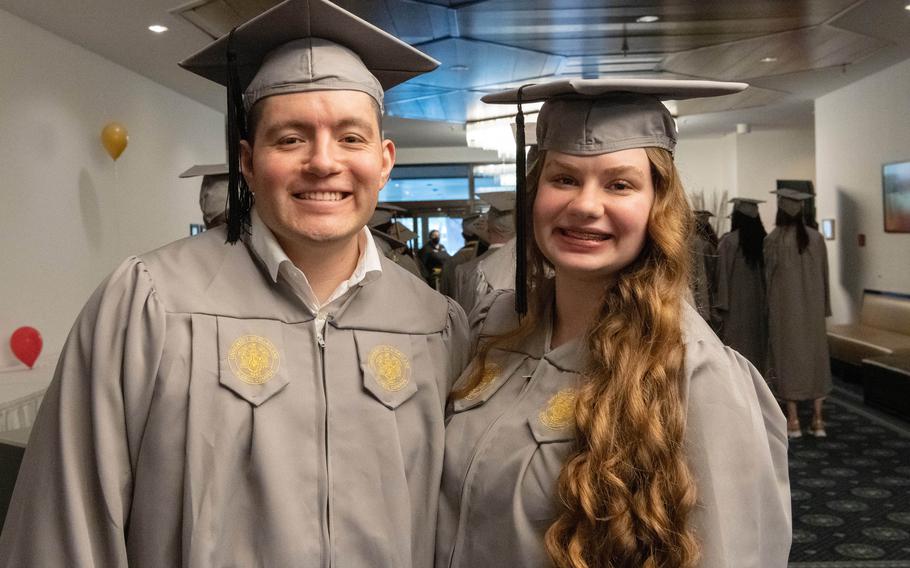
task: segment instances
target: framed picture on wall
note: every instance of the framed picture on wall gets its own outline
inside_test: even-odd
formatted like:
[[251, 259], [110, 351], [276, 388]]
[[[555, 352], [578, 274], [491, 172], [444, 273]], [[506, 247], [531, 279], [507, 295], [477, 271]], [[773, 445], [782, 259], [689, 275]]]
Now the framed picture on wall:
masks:
[[910, 233], [910, 161], [884, 164], [882, 169], [884, 228], [885, 232]]

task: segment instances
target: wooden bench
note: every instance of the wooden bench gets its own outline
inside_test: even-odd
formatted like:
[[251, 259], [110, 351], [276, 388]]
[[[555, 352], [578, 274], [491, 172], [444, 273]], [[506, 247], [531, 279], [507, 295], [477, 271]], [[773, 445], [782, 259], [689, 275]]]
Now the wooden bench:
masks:
[[831, 359], [859, 369], [865, 359], [890, 355], [902, 351], [910, 351], [910, 295], [864, 289], [862, 306], [858, 323], [842, 325], [829, 325], [827, 333]]

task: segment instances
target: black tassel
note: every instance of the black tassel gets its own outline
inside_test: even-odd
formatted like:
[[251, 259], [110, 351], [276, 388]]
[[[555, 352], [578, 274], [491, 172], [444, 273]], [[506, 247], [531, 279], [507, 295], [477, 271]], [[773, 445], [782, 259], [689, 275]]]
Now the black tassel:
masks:
[[244, 234], [249, 234], [250, 214], [253, 202], [253, 197], [240, 171], [240, 140], [247, 138], [246, 119], [238, 70], [237, 55], [234, 49], [234, 29], [229, 34], [227, 49], [227, 103], [228, 123], [227, 127], [228, 147], [228, 163], [229, 175], [227, 219], [227, 242], [233, 244]]
[[522, 91], [527, 85], [518, 88], [518, 112], [516, 116], [516, 206], [515, 210], [516, 224], [516, 262], [515, 285], [515, 309], [519, 316], [523, 316], [527, 313], [528, 307], [527, 260], [527, 231], [528, 209], [526, 186], [525, 126], [522, 105]]

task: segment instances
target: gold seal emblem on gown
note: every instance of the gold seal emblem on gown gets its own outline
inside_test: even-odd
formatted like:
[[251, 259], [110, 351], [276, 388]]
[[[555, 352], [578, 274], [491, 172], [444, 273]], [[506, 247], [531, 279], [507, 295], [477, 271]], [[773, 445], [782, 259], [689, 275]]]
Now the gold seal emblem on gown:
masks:
[[279, 368], [279, 356], [278, 352], [272, 343], [264, 337], [252, 335], [244, 335], [235, 340], [231, 346], [228, 359], [231, 370], [237, 378], [246, 383], [256, 385], [267, 383]]
[[539, 417], [540, 422], [547, 427], [555, 430], [565, 428], [574, 425], [574, 418], [576, 395], [575, 389], [565, 389], [558, 392], [550, 398], [545, 409], [540, 412]]
[[501, 372], [501, 368], [495, 364], [490, 364], [485, 367], [481, 380], [464, 398], [468, 400], [472, 401], [480, 397], [483, 393], [497, 378]]
[[407, 385], [410, 379], [410, 363], [406, 355], [391, 345], [381, 345], [373, 348], [369, 355], [369, 366], [380, 386], [386, 390], [392, 392], [399, 391]]

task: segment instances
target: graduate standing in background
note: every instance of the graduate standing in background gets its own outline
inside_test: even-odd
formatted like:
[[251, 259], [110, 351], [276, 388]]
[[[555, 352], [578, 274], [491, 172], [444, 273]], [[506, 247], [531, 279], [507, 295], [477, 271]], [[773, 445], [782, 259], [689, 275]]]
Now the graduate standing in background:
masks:
[[444, 438], [444, 403], [453, 380], [464, 365], [468, 329], [462, 309], [380, 255], [366, 226], [394, 163], [394, 144], [380, 133], [384, 89], [437, 66], [435, 60], [325, 0], [288, 0], [246, 23], [182, 64], [187, 68], [228, 86], [230, 203], [226, 225], [127, 260], [95, 291], [72, 330], [32, 431], [0, 542], [0, 567], [202, 568], [271, 566], [424, 568], [432, 564]]
[[797, 412], [797, 401], [813, 400], [813, 413], [808, 433], [818, 437], [827, 436], [823, 416], [823, 402], [832, 387], [825, 318], [831, 315], [826, 246], [822, 234], [804, 224], [802, 204], [813, 196], [807, 193], [785, 188], [773, 192], [778, 195], [778, 209], [775, 228], [764, 240], [764, 254], [769, 316], [769, 366], [768, 377], [778, 397], [786, 401], [789, 437], [796, 438], [802, 433]]
[[718, 248], [718, 264], [715, 307], [719, 318], [719, 336], [723, 342], [747, 358], [756, 368], [765, 373], [767, 369], [767, 307], [763, 252], [763, 245], [766, 234], [759, 215], [758, 204], [764, 201], [744, 198], [734, 198], [731, 219], [731, 231], [721, 238]]
[[510, 288], [514, 285], [515, 250], [514, 245], [515, 226], [514, 222], [515, 192], [487, 192], [477, 196], [491, 206], [486, 213], [486, 223], [485, 230], [488, 247], [483, 254], [457, 268], [456, 273], [457, 290], [454, 297], [468, 314], [479, 300], [494, 290]]
[[490, 294], [472, 312], [472, 328], [479, 338], [479, 352], [451, 395], [435, 566], [450, 568], [507, 567], [565, 567], [785, 568], [792, 541], [785, 418], [760, 374], [746, 359], [723, 345], [686, 299], [689, 282], [691, 212], [672, 157], [677, 135], [673, 119], [660, 100], [737, 93], [745, 84], [697, 81], [599, 79], [558, 81], [485, 96], [486, 103], [545, 102], [536, 120], [539, 154], [525, 184], [519, 135], [517, 226], [518, 262], [515, 290]]

